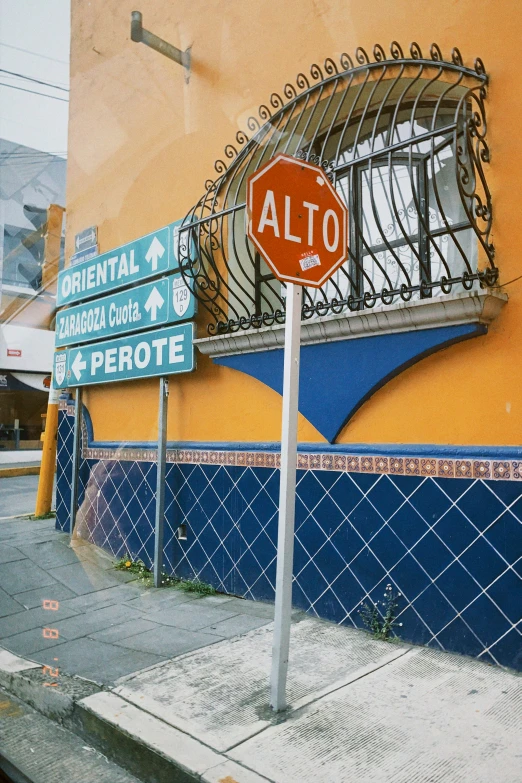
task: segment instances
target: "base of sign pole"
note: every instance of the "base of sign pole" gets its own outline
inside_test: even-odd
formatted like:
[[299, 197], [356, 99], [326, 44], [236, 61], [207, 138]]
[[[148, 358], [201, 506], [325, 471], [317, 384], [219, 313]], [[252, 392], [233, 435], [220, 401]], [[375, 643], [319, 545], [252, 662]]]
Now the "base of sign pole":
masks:
[[167, 416], [168, 410], [168, 378], [161, 376], [159, 382], [158, 440], [157, 455], [157, 474], [156, 497], [154, 565], [153, 572], [154, 586], [158, 588], [162, 585], [163, 562], [164, 518], [166, 455]]
[[286, 683], [288, 666], [292, 604], [292, 591], [295, 503], [299, 375], [300, 341], [302, 296], [302, 287], [287, 282], [284, 364], [280, 483], [275, 611], [270, 696], [270, 704], [273, 710], [277, 712], [286, 709]]

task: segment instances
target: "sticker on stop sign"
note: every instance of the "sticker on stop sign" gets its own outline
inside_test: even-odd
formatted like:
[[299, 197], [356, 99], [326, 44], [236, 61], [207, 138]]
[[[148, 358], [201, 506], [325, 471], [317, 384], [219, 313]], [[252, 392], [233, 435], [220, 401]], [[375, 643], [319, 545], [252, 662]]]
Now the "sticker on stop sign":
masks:
[[346, 261], [348, 253], [348, 209], [321, 168], [312, 164], [280, 153], [248, 178], [247, 193], [248, 236], [279, 280], [318, 288]]

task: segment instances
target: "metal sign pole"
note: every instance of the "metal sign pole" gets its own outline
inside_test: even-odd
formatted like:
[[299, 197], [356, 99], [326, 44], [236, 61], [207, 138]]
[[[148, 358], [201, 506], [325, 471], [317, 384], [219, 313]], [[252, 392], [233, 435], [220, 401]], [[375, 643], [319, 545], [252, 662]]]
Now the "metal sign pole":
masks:
[[275, 613], [271, 677], [271, 707], [276, 712], [286, 709], [286, 683], [288, 666], [292, 601], [296, 471], [300, 342], [302, 293], [302, 286], [287, 282], [284, 365], [280, 481], [277, 558]]
[[81, 438], [82, 397], [82, 388], [77, 386], [75, 396], [75, 410], [73, 436], [72, 468], [71, 483], [70, 523], [70, 535], [73, 535], [75, 525], [78, 502], [78, 479]]
[[162, 582], [163, 558], [164, 523], [165, 476], [166, 466], [166, 446], [168, 403], [168, 379], [162, 375], [159, 382], [159, 403], [158, 426], [157, 469], [156, 503], [155, 518], [155, 534], [154, 565], [153, 570], [155, 587], [160, 587]]

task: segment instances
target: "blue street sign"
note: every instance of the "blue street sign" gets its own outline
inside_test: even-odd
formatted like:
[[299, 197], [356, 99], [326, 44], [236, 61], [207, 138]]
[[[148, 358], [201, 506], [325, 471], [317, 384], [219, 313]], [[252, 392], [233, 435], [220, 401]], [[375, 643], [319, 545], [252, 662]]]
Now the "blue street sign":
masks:
[[57, 307], [92, 298], [175, 269], [178, 264], [177, 257], [178, 233], [181, 220], [146, 236], [89, 260], [79, 263], [60, 272], [58, 279]]
[[75, 248], [76, 252], [89, 248], [94, 247], [97, 243], [97, 226], [92, 226], [76, 234], [75, 239]]
[[70, 257], [70, 266], [73, 266], [82, 262], [88, 260], [95, 257], [99, 254], [98, 245], [93, 246], [77, 252]]
[[54, 388], [72, 387], [189, 372], [195, 368], [194, 341], [194, 324], [191, 322], [116, 339], [55, 352], [54, 360], [53, 383]]
[[99, 254], [98, 245], [79, 251], [70, 257], [70, 266], [73, 266], [77, 264], [95, 257]]
[[121, 335], [193, 318], [195, 313], [195, 299], [179, 273], [165, 278], [59, 311], [56, 316], [55, 339], [56, 347], [79, 344], [111, 336]]

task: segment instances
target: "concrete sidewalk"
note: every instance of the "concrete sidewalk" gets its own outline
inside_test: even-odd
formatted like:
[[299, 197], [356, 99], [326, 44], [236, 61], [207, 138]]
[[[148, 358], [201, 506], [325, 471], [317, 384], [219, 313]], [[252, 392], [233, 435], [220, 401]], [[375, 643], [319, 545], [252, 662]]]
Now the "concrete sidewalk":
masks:
[[[130, 574], [113, 570], [110, 558], [90, 545], [55, 532], [52, 521], [14, 520], [0, 523], [0, 645], [13, 654], [0, 654], [0, 685], [74, 729], [142, 780], [200, 780], [209, 783], [288, 783], [361, 781], [395, 783], [435, 782], [518, 783], [522, 780], [522, 680], [519, 676], [469, 659], [407, 645], [376, 641], [363, 632], [322, 622], [298, 612], [294, 615], [288, 688], [290, 708], [284, 715], [274, 715], [267, 704], [272, 636], [272, 606], [225, 596], [196, 597], [173, 588], [158, 590], [133, 582]], [[42, 663], [57, 670], [53, 687], [44, 688], [49, 669], [42, 671]]]
[[8, 478], [18, 476], [39, 475], [41, 466], [42, 450], [20, 450], [4, 451], [0, 448], [0, 478]]
[[[25, 475], [25, 468], [22, 468], [23, 475], [14, 476], [4, 475], [0, 468], [0, 522], [4, 522], [10, 520], [17, 516], [25, 516], [34, 514], [39, 480], [39, 475]], [[53, 507], [54, 503], [55, 486], [53, 492]], [[11, 470], [7, 468], [4, 470]]]
[[14, 450], [8, 450], [0, 449], [0, 467], [7, 467], [17, 465], [31, 464], [40, 466], [42, 457], [42, 450], [38, 449], [26, 450], [22, 449]]

